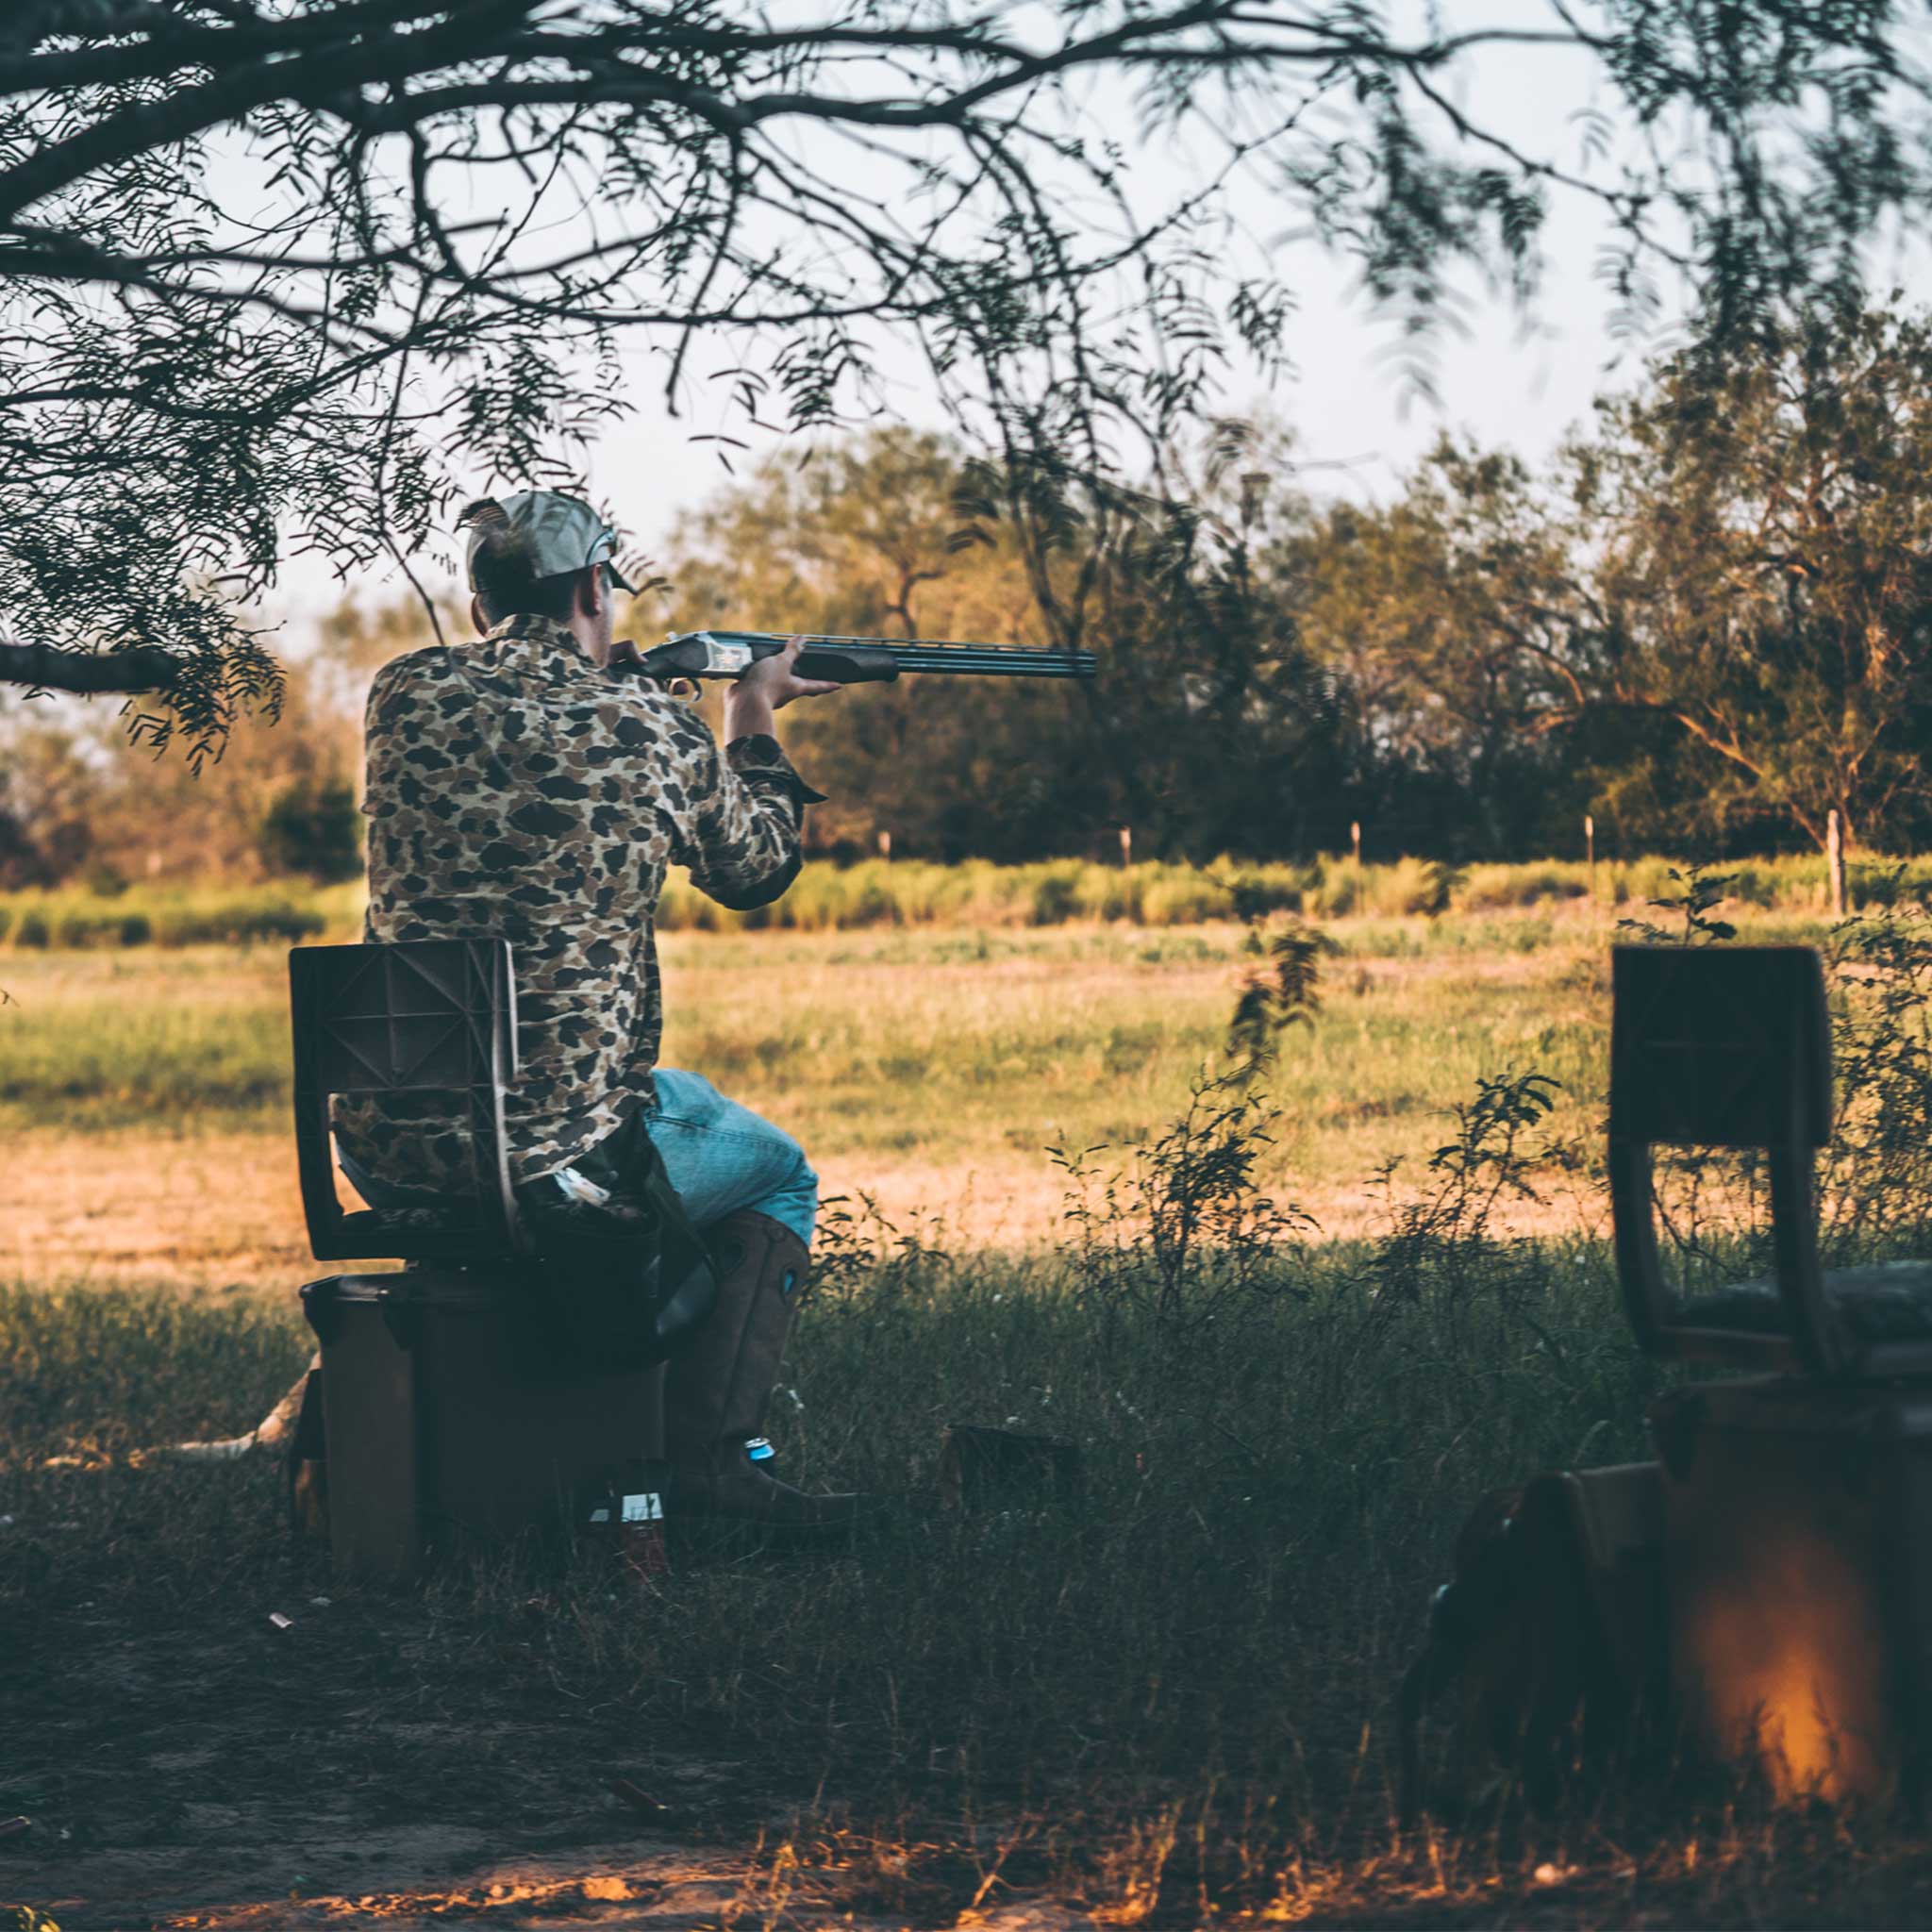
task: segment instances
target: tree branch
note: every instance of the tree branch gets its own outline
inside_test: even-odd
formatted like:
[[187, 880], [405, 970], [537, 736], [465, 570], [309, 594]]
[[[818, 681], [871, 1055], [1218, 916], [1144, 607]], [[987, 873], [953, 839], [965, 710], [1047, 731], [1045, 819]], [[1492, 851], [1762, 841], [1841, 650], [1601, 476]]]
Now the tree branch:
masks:
[[29, 694], [53, 690], [80, 693], [129, 693], [165, 691], [175, 681], [181, 668], [177, 656], [158, 646], [136, 646], [96, 653], [0, 641], [0, 683], [25, 686]]

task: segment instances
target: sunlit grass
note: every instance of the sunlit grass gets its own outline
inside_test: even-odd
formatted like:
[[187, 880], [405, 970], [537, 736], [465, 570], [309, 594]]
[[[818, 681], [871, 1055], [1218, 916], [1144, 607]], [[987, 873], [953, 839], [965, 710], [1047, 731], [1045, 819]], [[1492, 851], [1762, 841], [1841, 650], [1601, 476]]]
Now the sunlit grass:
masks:
[[[842, 1269], [833, 1240], [770, 1422], [789, 1474], [900, 1499], [855, 1556], [824, 1566], [692, 1564], [643, 1612], [591, 1557], [505, 1557], [398, 1594], [344, 1588], [285, 1533], [273, 1467], [129, 1461], [134, 1448], [247, 1428], [308, 1355], [291, 1290], [322, 1268], [296, 1256], [157, 1289], [38, 1278], [0, 1291], [0, 1653], [35, 1659], [0, 1768], [0, 1812], [208, 1849], [209, 1816], [263, 1786], [329, 1807], [343, 1845], [393, 1818], [499, 1818], [548, 1777], [568, 1798], [567, 1836], [606, 1768], [717, 1757], [806, 1816], [787, 1880], [892, 1923], [951, 1923], [992, 1867], [1119, 1921], [1461, 1915], [1478, 1923], [1919, 1923], [1932, 1849], [1898, 1831], [1775, 1817], [1730, 1782], [1682, 1777], [1589, 1787], [1551, 1816], [1524, 1815], [1501, 1782], [1479, 1787], [1459, 1827], [1396, 1825], [1391, 1698], [1461, 1520], [1483, 1490], [1540, 1469], [1644, 1455], [1643, 1406], [1659, 1380], [1624, 1330], [1592, 1176], [1540, 1169], [1538, 1186], [1574, 1186], [1527, 1243], [1485, 1250], [1466, 1278], [1382, 1297], [1370, 1176], [1396, 1154], [1414, 1175], [1481, 1074], [1535, 1067], [1566, 1083], [1552, 1126], [1594, 1145], [1606, 1070], [1609, 914], [1565, 903], [1521, 910], [1338, 920], [1314, 1023], [1289, 1033], [1269, 1084], [1282, 1113], [1266, 1179], [1355, 1238], [1283, 1250], [1263, 1294], [1182, 1332], [1079, 1276], [1072, 1253], [991, 1251], [975, 1223], [908, 1220]], [[1062, 1185], [1041, 1150], [1141, 1139], [1178, 1110], [1194, 1070], [1217, 1055], [1245, 953], [1241, 927], [1211, 924], [666, 935], [667, 1054], [799, 1131], [824, 1173], [915, 1174], [977, 1174], [990, 1189]], [[231, 1229], [260, 1181], [231, 1159], [243, 1141], [287, 1169], [286, 966], [280, 947], [18, 951], [0, 958], [0, 1115], [21, 1171], [44, 1149], [113, 1192], [118, 1164], [145, 1162], [141, 1133], [202, 1132], [220, 1156], [194, 1212]], [[1071, 1435], [1087, 1473], [1077, 1498], [966, 1517], [932, 1507], [939, 1432], [957, 1420]], [[208, 1757], [158, 1803], [150, 1762], [192, 1726]], [[1747, 938], [1818, 937], [1819, 921], [1793, 908], [1740, 916]], [[282, 1605], [299, 1620], [289, 1644], [266, 1622]]]
[[[810, 860], [781, 900], [747, 914], [730, 913], [698, 892], [680, 873], [668, 879], [657, 918], [661, 931], [776, 929], [811, 932], [937, 927], [981, 932], [1121, 922], [1155, 930], [1198, 925], [1231, 916], [1236, 886], [1257, 904], [1316, 919], [1405, 920], [1430, 913], [1452, 913], [1465, 931], [1488, 913], [1636, 907], [1676, 891], [1667, 858], [1604, 860], [1593, 870], [1576, 859], [1480, 864], [1450, 875], [1414, 858], [1367, 863], [1328, 857], [1299, 863], [1264, 864], [1224, 858], [1204, 865], [1149, 862], [1124, 868], [1071, 858], [1001, 867], [981, 859], [950, 865], [874, 861], [844, 867]], [[77, 888], [0, 894], [0, 952], [158, 947], [353, 938], [359, 925], [365, 895], [359, 881], [323, 889], [289, 880], [267, 886], [136, 887], [104, 897]], [[1724, 865], [1733, 901], [1758, 911], [1815, 918], [1829, 903], [1824, 858], [1803, 855]], [[1851, 867], [1854, 896], [1864, 901], [1932, 889], [1932, 858], [1900, 860], [1862, 856]]]
[[[1120, 925], [965, 932], [941, 927], [842, 933], [666, 934], [662, 943], [667, 1015], [663, 1062], [692, 1068], [796, 1133], [841, 1188], [863, 1187], [871, 1172], [976, 1175], [982, 1196], [1038, 1195], [1050, 1182], [1044, 1148], [1122, 1144], [1175, 1112], [1199, 1069], [1220, 1062], [1236, 985], [1251, 962], [1238, 924], [1148, 931]], [[1469, 1094], [1477, 1074], [1537, 1068], [1562, 1083], [1555, 1127], [1574, 1136], [1595, 1132], [1606, 1074], [1609, 920], [1575, 911], [1340, 922], [1332, 928], [1343, 951], [1324, 964], [1320, 1014], [1287, 1036], [1265, 1084], [1280, 1113], [1269, 1180], [1345, 1230], [1360, 1225], [1363, 1183], [1388, 1159], [1424, 1158], [1443, 1138], [1443, 1111]], [[285, 949], [266, 947], [11, 954], [0, 965], [12, 1002], [0, 1009], [0, 1130], [83, 1136], [103, 1130], [287, 1135], [290, 1086]], [[1772, 915], [1752, 936], [1818, 930]]]

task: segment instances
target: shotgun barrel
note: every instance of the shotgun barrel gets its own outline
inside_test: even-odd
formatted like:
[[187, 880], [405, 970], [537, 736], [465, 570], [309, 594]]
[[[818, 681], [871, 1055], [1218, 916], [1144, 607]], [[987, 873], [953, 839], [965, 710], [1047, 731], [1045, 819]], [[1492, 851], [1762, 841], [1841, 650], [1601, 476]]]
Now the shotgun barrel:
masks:
[[[909, 642], [875, 638], [808, 636], [793, 668], [799, 677], [846, 683], [895, 681], [903, 673], [1091, 679], [1096, 675], [1091, 652], [1043, 651], [959, 642]], [[705, 630], [676, 635], [633, 660], [640, 675], [667, 678], [735, 678], [759, 659], [781, 652], [789, 639], [782, 634]]]

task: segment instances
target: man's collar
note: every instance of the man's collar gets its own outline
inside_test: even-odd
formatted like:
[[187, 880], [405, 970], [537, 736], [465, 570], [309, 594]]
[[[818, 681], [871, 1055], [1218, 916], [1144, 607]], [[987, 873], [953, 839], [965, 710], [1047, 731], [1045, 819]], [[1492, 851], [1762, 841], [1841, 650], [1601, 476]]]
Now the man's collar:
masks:
[[490, 661], [530, 674], [562, 677], [576, 676], [597, 669], [567, 625], [546, 616], [520, 612], [509, 617], [489, 629], [481, 642], [482, 651]]

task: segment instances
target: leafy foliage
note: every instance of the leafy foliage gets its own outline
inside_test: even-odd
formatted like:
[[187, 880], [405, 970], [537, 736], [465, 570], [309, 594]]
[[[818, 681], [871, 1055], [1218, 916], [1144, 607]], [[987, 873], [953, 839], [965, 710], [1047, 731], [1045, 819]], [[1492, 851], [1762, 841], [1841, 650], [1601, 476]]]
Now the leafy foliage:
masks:
[[[1457, 1296], [1482, 1283], [1506, 1291], [1514, 1279], [1511, 1258], [1530, 1256], [1535, 1244], [1517, 1241], [1498, 1242], [1491, 1227], [1496, 1209], [1507, 1199], [1536, 1201], [1535, 1172], [1561, 1153], [1537, 1136], [1553, 1107], [1559, 1083], [1541, 1072], [1506, 1070], [1478, 1077], [1475, 1094], [1452, 1110], [1456, 1132], [1426, 1159], [1427, 1180], [1414, 1196], [1392, 1206], [1391, 1227], [1374, 1253], [1374, 1270], [1381, 1293], [1397, 1301], [1413, 1301], [1429, 1286]], [[1391, 1190], [1396, 1170], [1391, 1163], [1377, 1178], [1377, 1185]]]
[[[428, 545], [457, 487], [573, 480], [583, 443], [623, 408], [626, 334], [656, 341], [674, 406], [723, 391], [725, 423], [815, 432], [879, 405], [890, 345], [917, 345], [948, 408], [995, 457], [1057, 642], [1089, 601], [1193, 613], [1194, 645], [1241, 573], [1200, 564], [1189, 515], [1129, 516], [1130, 541], [1091, 525], [1071, 582], [1049, 585], [1068, 514], [1111, 522], [1125, 478], [1170, 501], [1167, 462], [1236, 359], [1278, 368], [1293, 307], [1265, 244], [1245, 242], [1226, 190], [1246, 178], [1356, 261], [1411, 344], [1415, 375], [1456, 270], [1472, 264], [1529, 295], [1541, 225], [1558, 194], [1594, 204], [1618, 236], [1617, 299], [1641, 311], [1654, 263], [1684, 266], [1708, 290], [1711, 335], [1725, 341], [1807, 289], [1854, 283], [1859, 237], [1919, 197], [1922, 168], [1907, 131], [1921, 92], [1885, 6], [1716, 9], [1706, 0], [1557, 11], [1540, 32], [1429, 19], [1411, 30], [1351, 2], [1257, 14], [1233, 0], [962, 9], [885, 0], [848, 18], [755, 18], [718, 0], [663, 8], [638, 0], [291, 0], [272, 9], [210, 0], [158, 6], [35, 0], [0, 20], [0, 317], [12, 379], [0, 407], [0, 675], [28, 686], [156, 691], [140, 727], [209, 757], [242, 711], [275, 713], [277, 669], [251, 612], [291, 546], [353, 573]], [[1517, 148], [1460, 103], [1467, 68], [1497, 54], [1590, 59], [1633, 124], [1568, 169]], [[1141, 145], [1183, 133], [1215, 157], [1206, 183], [1175, 197], [1145, 192], [1121, 130], [1131, 119]], [[1195, 703], [1256, 693], [1211, 667]], [[1180, 558], [1187, 597], [1146, 602]]]
[[1108, 1171], [1092, 1160], [1105, 1148], [1049, 1148], [1049, 1158], [1070, 1177], [1063, 1216], [1074, 1233], [1062, 1248], [1079, 1296], [1103, 1311], [1143, 1308], [1169, 1333], [1191, 1333], [1284, 1293], [1299, 1293], [1290, 1264], [1294, 1244], [1316, 1224], [1296, 1208], [1276, 1203], [1257, 1183], [1257, 1166], [1273, 1141], [1269, 1125], [1278, 1117], [1240, 1071], [1217, 1075], [1203, 1071], [1191, 1083], [1188, 1106], [1158, 1134], [1134, 1148], [1129, 1167]]
[[261, 855], [275, 873], [305, 874], [325, 885], [358, 876], [363, 864], [361, 823], [352, 788], [338, 775], [319, 780], [307, 776], [292, 781], [274, 798], [262, 821]]
[[1853, 1259], [1889, 1252], [1915, 1252], [1932, 1228], [1932, 907], [1908, 899], [1842, 923], [1834, 929], [1827, 958], [1834, 988], [1832, 1044], [1837, 1104], [1833, 1137], [1821, 1185], [1823, 1234], [1835, 1258]]
[[1658, 359], [1631, 392], [1608, 400], [1541, 476], [1511, 458], [1444, 440], [1389, 507], [1336, 506], [1286, 530], [1272, 560], [1309, 652], [1351, 694], [1371, 756], [1374, 823], [1411, 850], [1429, 850], [1444, 824], [1480, 851], [1519, 854], [1539, 841], [1570, 843], [1582, 812], [1655, 845], [1695, 836], [1709, 851], [1803, 838], [1823, 850], [1832, 809], [1852, 840], [1907, 849], [1932, 825], [1932, 785], [1920, 754], [1932, 714], [1932, 322], [1857, 306], [1803, 312]]
[[1932, 709], [1932, 326], [1923, 318], [1858, 309], [1829, 311], [1755, 330], [1718, 350], [1689, 351], [1659, 367], [1650, 389], [1605, 409], [1594, 442], [1573, 453], [1579, 544], [1596, 550], [1594, 631], [1584, 674], [1601, 704], [1665, 723], [1693, 749], [1709, 828], [1739, 820], [1784, 820], [1823, 848], [1828, 812], [1836, 808], [1850, 838], [1909, 837], [1927, 824], [1932, 796], [1922, 754]]
[[1641, 917], [1619, 918], [1618, 928], [1631, 932], [1647, 944], [1690, 946], [1724, 941], [1737, 937], [1735, 925], [1708, 915], [1723, 903], [1738, 881], [1737, 874], [1714, 874], [1704, 863], [1692, 862], [1683, 869], [1669, 867], [1668, 877], [1682, 888], [1680, 891], [1651, 898], [1645, 903], [1654, 909], [1681, 914], [1684, 922], [1682, 932], [1674, 934]]
[[1272, 517], [1294, 514], [1293, 500], [1242, 508], [1239, 462], [1282, 456], [1226, 425], [1208, 447], [1199, 500], [1187, 503], [969, 457], [957, 441], [898, 430], [876, 431], [798, 467], [775, 460], [719, 496], [677, 533], [675, 625], [730, 622], [863, 634], [928, 636], [1073, 648], [1104, 642], [1102, 675], [1091, 689], [1014, 691], [992, 682], [920, 680], [849, 692], [835, 705], [804, 708], [795, 731], [801, 758], [834, 801], [819, 819], [819, 835], [858, 844], [874, 828], [890, 829], [900, 853], [1011, 858], [1098, 848], [1124, 823], [1147, 854], [1267, 853], [1306, 846], [1332, 818], [1351, 743], [1342, 699], [1302, 651], [1291, 614], [1257, 565], [1257, 543]]
[[1244, 1077], [1252, 1077], [1274, 1053], [1282, 1035], [1291, 1026], [1311, 1024], [1322, 1008], [1319, 991], [1321, 959], [1339, 955], [1341, 949], [1328, 934], [1297, 919], [1262, 940], [1258, 928], [1252, 929], [1253, 943], [1265, 953], [1266, 966], [1252, 969], [1242, 981], [1229, 1025], [1227, 1050]]

